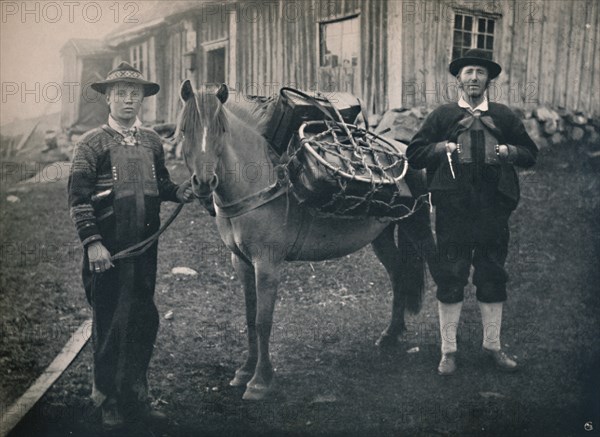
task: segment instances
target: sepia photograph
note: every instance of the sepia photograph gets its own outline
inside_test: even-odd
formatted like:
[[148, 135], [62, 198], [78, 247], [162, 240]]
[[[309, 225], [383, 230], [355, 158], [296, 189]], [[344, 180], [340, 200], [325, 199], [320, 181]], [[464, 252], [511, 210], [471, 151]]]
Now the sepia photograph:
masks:
[[203, 436], [600, 437], [600, 3], [596, 0], [182, 0], [0, 1], [0, 437]]

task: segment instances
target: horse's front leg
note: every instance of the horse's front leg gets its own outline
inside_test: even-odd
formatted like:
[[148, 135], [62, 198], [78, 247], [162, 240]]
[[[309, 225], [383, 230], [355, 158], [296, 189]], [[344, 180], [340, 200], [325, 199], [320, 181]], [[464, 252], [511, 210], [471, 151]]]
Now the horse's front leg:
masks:
[[402, 279], [401, 257], [397, 247], [394, 241], [394, 225], [389, 225], [372, 243], [372, 247], [376, 255], [385, 268], [389, 276], [392, 287], [393, 294], [391, 318], [389, 324], [380, 336], [376, 343], [377, 346], [384, 347], [392, 346], [397, 344], [398, 336], [405, 330], [405, 320], [404, 315], [405, 305], [405, 301]]
[[254, 266], [236, 254], [232, 252], [232, 264], [242, 283], [245, 297], [246, 315], [248, 342], [248, 355], [244, 364], [235, 372], [235, 377], [229, 382], [232, 387], [245, 386], [255, 373], [255, 369], [258, 357], [258, 349], [256, 331], [256, 318], [257, 310], [256, 287]]
[[276, 265], [268, 260], [262, 260], [255, 265], [257, 304], [256, 329], [258, 344], [258, 359], [253, 378], [248, 382], [246, 390], [243, 396], [244, 400], [261, 400], [267, 397], [272, 387], [273, 369], [270, 359], [269, 352], [269, 344], [273, 318], [274, 307], [276, 299], [279, 279], [279, 273]]

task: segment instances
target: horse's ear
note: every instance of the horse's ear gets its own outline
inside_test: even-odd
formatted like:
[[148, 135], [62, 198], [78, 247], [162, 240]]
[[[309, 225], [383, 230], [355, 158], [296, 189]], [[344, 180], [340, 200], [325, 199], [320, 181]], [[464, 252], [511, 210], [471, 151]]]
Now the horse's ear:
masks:
[[180, 97], [183, 102], [187, 102], [190, 98], [194, 96], [194, 90], [190, 80], [186, 79], [182, 84], [180, 88]]
[[224, 83], [220, 85], [220, 86], [216, 93], [216, 96], [223, 105], [227, 100], [229, 95], [229, 91], [227, 85]]

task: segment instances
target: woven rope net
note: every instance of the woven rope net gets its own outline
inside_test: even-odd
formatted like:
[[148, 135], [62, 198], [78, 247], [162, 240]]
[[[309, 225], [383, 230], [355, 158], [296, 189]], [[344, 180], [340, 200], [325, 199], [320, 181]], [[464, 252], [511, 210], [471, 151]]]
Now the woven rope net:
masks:
[[403, 180], [408, 170], [408, 162], [403, 152], [390, 142], [374, 133], [348, 124], [331, 121], [311, 121], [303, 124], [298, 131], [299, 142], [290, 152], [292, 163], [297, 156], [302, 164], [300, 172], [304, 172], [304, 177], [296, 178], [296, 186], [310, 178], [317, 187], [327, 187], [328, 197], [318, 192], [314, 199], [304, 196], [303, 201], [319, 211], [336, 215], [360, 216], [381, 216], [403, 219], [415, 212], [420, 199], [412, 199]]

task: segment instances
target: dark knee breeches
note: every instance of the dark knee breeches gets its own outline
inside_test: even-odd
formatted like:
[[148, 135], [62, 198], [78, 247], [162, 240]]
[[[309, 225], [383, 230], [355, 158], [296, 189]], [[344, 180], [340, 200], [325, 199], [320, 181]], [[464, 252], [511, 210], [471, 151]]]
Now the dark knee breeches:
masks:
[[468, 281], [471, 265], [474, 267], [473, 283], [476, 287], [476, 296], [479, 301], [486, 303], [502, 302], [506, 300], [506, 284], [508, 276], [504, 268], [507, 253], [509, 238], [508, 220], [512, 211], [499, 202], [470, 202], [467, 197], [449, 196], [436, 202], [436, 230], [438, 254], [438, 267], [435, 279], [437, 284], [437, 299], [444, 303], [457, 303], [462, 301], [464, 296], [464, 288]]

